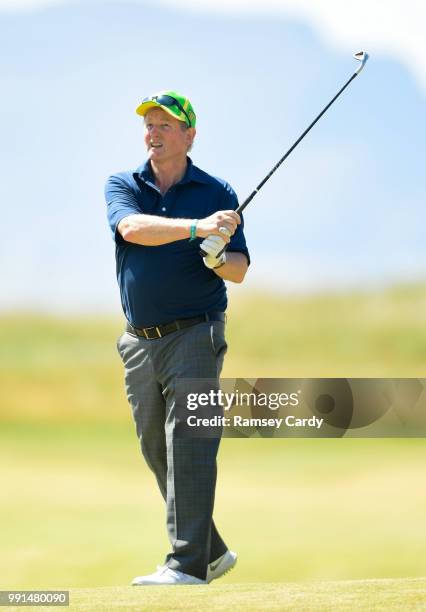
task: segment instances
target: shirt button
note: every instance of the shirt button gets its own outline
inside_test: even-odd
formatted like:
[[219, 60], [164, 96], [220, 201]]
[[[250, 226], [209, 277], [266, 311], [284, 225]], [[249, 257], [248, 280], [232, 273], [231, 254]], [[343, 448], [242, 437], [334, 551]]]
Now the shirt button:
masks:
[[162, 207], [162, 209], [161, 209], [164, 213], [166, 211], [166, 207]]

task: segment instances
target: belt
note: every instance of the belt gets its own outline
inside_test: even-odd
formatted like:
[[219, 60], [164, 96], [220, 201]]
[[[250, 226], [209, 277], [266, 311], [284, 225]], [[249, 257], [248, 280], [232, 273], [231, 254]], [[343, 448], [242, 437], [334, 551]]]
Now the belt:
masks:
[[143, 328], [137, 328], [133, 326], [127, 321], [126, 331], [149, 340], [157, 339], [178, 330], [193, 326], [202, 322], [211, 321], [219, 321], [226, 322], [226, 314], [223, 312], [210, 312], [195, 317], [180, 319], [167, 324], [154, 326]]

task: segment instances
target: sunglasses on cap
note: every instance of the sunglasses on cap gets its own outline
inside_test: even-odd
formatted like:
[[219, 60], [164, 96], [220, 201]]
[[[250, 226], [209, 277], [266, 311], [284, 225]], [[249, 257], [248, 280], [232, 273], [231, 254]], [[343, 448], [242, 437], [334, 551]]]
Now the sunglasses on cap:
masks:
[[186, 118], [189, 127], [191, 127], [191, 121], [187, 113], [183, 107], [178, 100], [171, 96], [167, 95], [158, 95], [150, 97], [147, 97], [142, 100], [142, 103], [150, 101], [154, 101], [163, 106], [170, 107], [175, 106], [183, 113]]

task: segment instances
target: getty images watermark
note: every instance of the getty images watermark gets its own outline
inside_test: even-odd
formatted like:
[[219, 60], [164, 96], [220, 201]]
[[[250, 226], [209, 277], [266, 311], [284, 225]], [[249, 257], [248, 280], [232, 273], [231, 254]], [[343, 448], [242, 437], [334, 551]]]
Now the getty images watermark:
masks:
[[215, 379], [181, 379], [176, 385], [176, 434], [181, 437], [326, 437], [426, 437], [426, 379], [234, 379], [222, 379], [219, 386]]
[[226, 393], [221, 389], [215, 390], [210, 388], [209, 392], [193, 393], [187, 393], [186, 406], [189, 411], [196, 410], [200, 407], [221, 408], [227, 413], [233, 408], [253, 408], [266, 407], [272, 412], [270, 417], [243, 416], [242, 414], [234, 414], [229, 417], [222, 415], [216, 414], [208, 418], [191, 415], [186, 418], [188, 427], [201, 426], [215, 426], [219, 425], [223, 427], [235, 426], [250, 427], [260, 427], [264, 426], [279, 428], [284, 425], [288, 427], [314, 427], [319, 429], [325, 420], [314, 415], [308, 418], [298, 417], [294, 414], [289, 414], [284, 417], [272, 417], [273, 413], [283, 407], [295, 407], [299, 405], [299, 398], [300, 390], [293, 393], [266, 393], [240, 392], [237, 388], [234, 392]]

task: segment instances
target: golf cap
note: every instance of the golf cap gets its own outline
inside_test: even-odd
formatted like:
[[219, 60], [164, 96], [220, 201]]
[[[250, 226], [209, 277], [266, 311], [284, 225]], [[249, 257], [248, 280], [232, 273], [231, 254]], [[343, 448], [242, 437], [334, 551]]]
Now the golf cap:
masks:
[[190, 101], [189, 99], [175, 91], [163, 91], [159, 93], [143, 99], [142, 103], [136, 108], [136, 113], [143, 116], [152, 108], [161, 108], [175, 118], [186, 123], [190, 127], [195, 127], [196, 121], [196, 116]]

